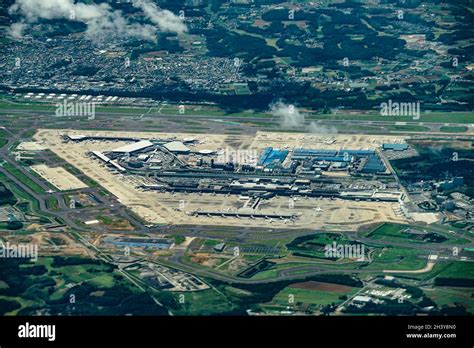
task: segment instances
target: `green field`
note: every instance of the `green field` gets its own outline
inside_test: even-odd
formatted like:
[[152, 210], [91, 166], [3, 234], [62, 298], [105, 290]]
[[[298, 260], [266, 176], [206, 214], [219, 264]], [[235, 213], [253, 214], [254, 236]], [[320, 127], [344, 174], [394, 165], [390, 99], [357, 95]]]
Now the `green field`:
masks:
[[24, 184], [30, 188], [33, 192], [40, 194], [44, 194], [45, 190], [24, 174], [16, 168], [6, 162], [2, 165], [3, 168], [13, 175], [18, 179]]
[[467, 127], [461, 126], [444, 126], [440, 127], [440, 129], [441, 132], [455, 133], [460, 133], [465, 132], [469, 129]]
[[430, 128], [424, 126], [416, 125], [395, 125], [391, 126], [385, 126], [385, 128], [391, 131], [404, 132], [425, 132], [430, 131]]
[[425, 294], [439, 306], [446, 306], [451, 307], [457, 305], [465, 307], [470, 313], [474, 307], [474, 289], [445, 288], [437, 287], [433, 289], [425, 289]]
[[395, 270], [416, 270], [424, 268], [427, 263], [427, 253], [426, 257], [422, 257], [425, 252], [420, 250], [415, 249], [392, 247], [388, 247], [375, 250], [372, 256], [373, 262], [365, 267], [365, 269], [375, 269], [382, 270], [386, 269]]
[[299, 237], [294, 240], [286, 245], [287, 249], [295, 256], [319, 259], [328, 260], [325, 254], [325, 246], [330, 245], [334, 242], [338, 244], [349, 244], [351, 243], [348, 239], [344, 238], [342, 234], [336, 233], [320, 233], [317, 234]]
[[[289, 286], [278, 293], [271, 302], [260, 305], [262, 308], [268, 310], [283, 310], [296, 307], [303, 307], [309, 305], [317, 308], [320, 307], [333, 304], [340, 304], [345, 300], [340, 298], [343, 296], [350, 296], [361, 289], [352, 288], [348, 291], [341, 292], [317, 290], [318, 289], [301, 289]], [[289, 302], [293, 300], [293, 303]]]
[[4, 146], [7, 142], [8, 141], [4, 138], [6, 138], [7, 134], [4, 130], [0, 129], [0, 148]]
[[194, 292], [178, 293], [172, 293], [177, 303], [173, 311], [174, 314], [179, 315], [208, 315], [229, 312], [238, 308], [224, 295], [224, 294], [213, 289]]
[[432, 243], [457, 244], [469, 242], [469, 241], [461, 237], [454, 236], [448, 233], [448, 230], [441, 232], [441, 228], [435, 228], [435, 226], [426, 227], [422, 227], [385, 223], [372, 230], [361, 234], [363, 236], [378, 241], [404, 243], [402, 242], [411, 243]]
[[438, 276], [446, 278], [467, 278], [474, 279], [474, 267], [471, 262], [464, 262], [460, 261], [458, 262], [454, 262], [449, 264], [443, 271], [438, 274]]

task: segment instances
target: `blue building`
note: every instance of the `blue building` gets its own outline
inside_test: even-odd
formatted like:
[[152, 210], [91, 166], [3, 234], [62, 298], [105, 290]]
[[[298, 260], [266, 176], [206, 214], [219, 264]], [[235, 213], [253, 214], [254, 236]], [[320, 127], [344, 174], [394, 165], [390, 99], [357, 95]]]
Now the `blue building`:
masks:
[[385, 150], [400, 151], [404, 151], [408, 149], [408, 144], [401, 144], [389, 143], [385, 143], [382, 145], [382, 149]]
[[280, 150], [274, 149], [271, 147], [269, 147], [264, 150], [259, 159], [257, 163], [257, 165], [266, 167], [267, 168], [272, 168], [283, 163], [287, 156], [288, 156], [289, 152], [288, 150]]
[[368, 158], [362, 169], [362, 173], [381, 173], [386, 171], [386, 168], [383, 162], [377, 154], [373, 154], [368, 157]]

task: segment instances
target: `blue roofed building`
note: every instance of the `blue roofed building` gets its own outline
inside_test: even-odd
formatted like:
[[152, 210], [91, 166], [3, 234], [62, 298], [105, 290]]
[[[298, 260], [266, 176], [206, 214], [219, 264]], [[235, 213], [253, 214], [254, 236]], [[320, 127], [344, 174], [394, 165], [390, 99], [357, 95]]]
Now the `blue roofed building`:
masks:
[[386, 169], [385, 165], [378, 155], [377, 154], [373, 154], [369, 156], [368, 156], [367, 160], [363, 166], [362, 170], [360, 171], [363, 173], [382, 173], [386, 171]]
[[384, 150], [399, 151], [404, 151], [408, 149], [409, 145], [405, 143], [403, 144], [389, 143], [385, 143], [382, 145], [382, 149]]
[[284, 150], [274, 149], [271, 147], [269, 147], [264, 150], [259, 159], [257, 163], [258, 166], [262, 166], [266, 168], [273, 168], [277, 166], [281, 166], [281, 165], [285, 160], [289, 153], [289, 151], [288, 150]]

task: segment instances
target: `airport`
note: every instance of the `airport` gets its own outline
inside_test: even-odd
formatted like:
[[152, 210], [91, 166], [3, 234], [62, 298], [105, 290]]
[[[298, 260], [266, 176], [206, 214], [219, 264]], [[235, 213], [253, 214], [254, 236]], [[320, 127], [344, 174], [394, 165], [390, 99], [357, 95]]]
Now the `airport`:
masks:
[[402, 221], [407, 218], [403, 211], [404, 192], [384, 155], [385, 151], [404, 152], [408, 147], [402, 138], [389, 136], [361, 139], [340, 135], [330, 137], [322, 135], [289, 135], [284, 139], [277, 139], [275, 134], [259, 132], [255, 138], [244, 136], [237, 137], [220, 135], [108, 132], [85, 131], [81, 134], [70, 131], [39, 130], [36, 140], [48, 139], [50, 149], [92, 177], [113, 193], [136, 214], [152, 224], [183, 224], [202, 223], [208, 225], [240, 225], [281, 226], [296, 228], [332, 224], [337, 221], [356, 226], [372, 219]]

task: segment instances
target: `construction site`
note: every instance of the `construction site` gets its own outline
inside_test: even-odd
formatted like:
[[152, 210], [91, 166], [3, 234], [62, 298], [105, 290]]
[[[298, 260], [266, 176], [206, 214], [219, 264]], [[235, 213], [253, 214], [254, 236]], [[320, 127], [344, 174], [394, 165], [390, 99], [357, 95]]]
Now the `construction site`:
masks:
[[118, 198], [120, 202], [149, 224], [244, 226], [253, 227], [316, 228], [355, 230], [361, 225], [381, 221], [403, 222], [410, 218], [404, 207], [405, 194], [385, 155], [387, 151], [402, 156], [409, 148], [402, 136], [291, 134], [259, 132], [255, 136], [237, 135], [95, 131], [47, 130], [41, 129], [33, 136], [38, 144], [50, 150], [94, 180]]

